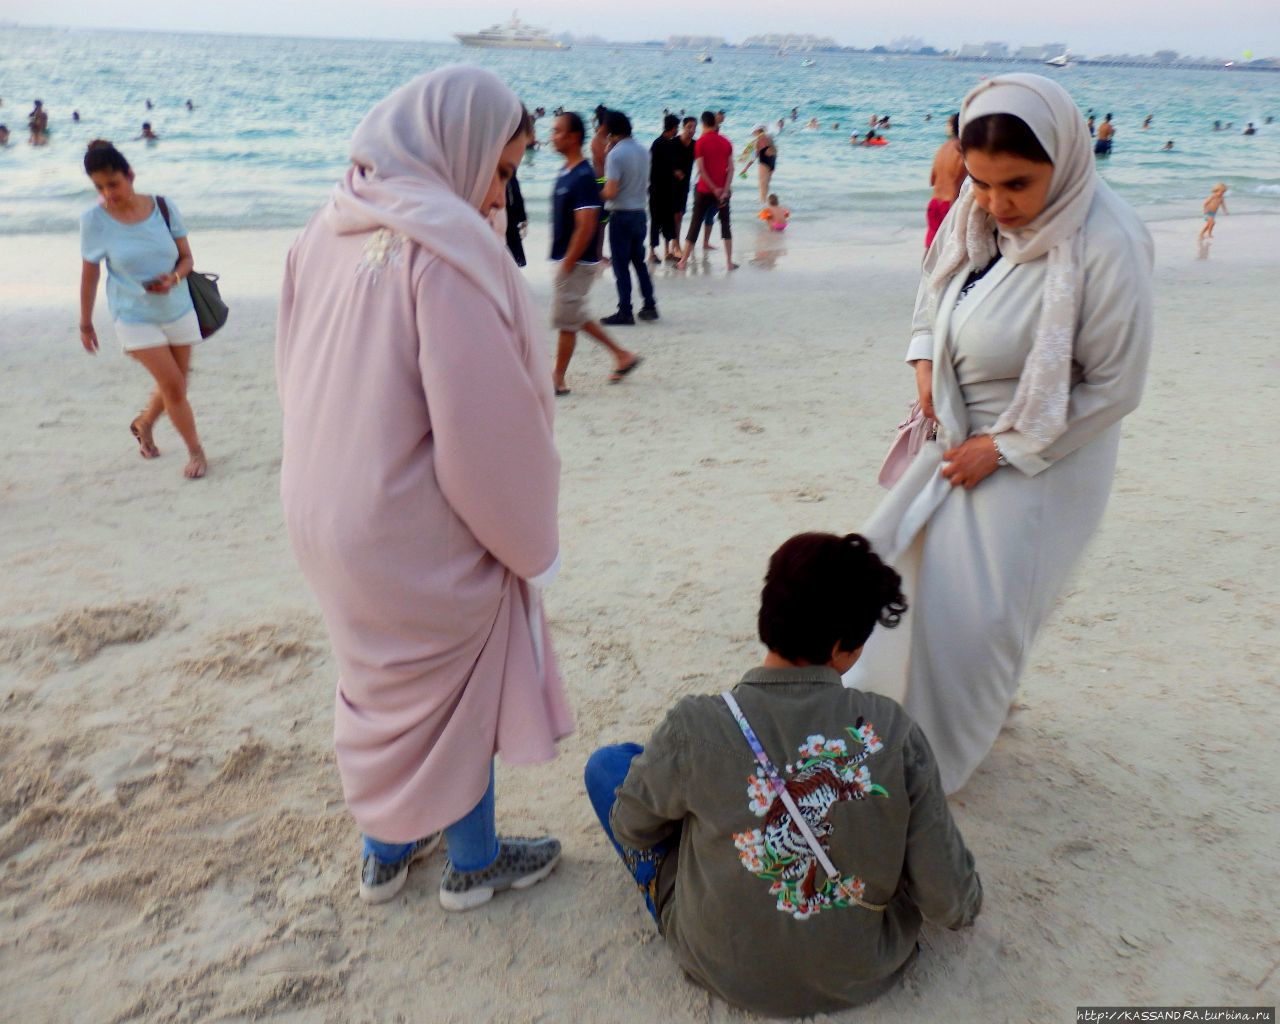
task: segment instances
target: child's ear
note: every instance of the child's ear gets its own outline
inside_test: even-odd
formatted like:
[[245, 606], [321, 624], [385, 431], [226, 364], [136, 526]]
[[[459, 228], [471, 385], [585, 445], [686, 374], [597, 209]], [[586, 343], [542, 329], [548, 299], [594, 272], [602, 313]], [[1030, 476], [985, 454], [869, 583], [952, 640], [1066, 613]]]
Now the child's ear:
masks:
[[861, 657], [864, 647], [860, 646], [852, 651], [841, 650], [839, 642], [833, 645], [830, 659], [827, 666], [832, 668], [842, 675], [848, 672]]

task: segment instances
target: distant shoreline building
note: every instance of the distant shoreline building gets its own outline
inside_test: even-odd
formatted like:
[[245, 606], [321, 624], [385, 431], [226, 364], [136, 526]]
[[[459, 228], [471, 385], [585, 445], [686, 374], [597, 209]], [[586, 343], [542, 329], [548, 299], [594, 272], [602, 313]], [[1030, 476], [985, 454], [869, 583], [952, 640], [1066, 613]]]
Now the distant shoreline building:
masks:
[[724, 37], [694, 35], [674, 35], [667, 37], [666, 48], [673, 49], [711, 50], [724, 48], [728, 45]]
[[802, 34], [770, 33], [748, 37], [739, 45], [739, 49], [760, 49], [807, 52], [813, 50], [835, 50], [840, 48], [833, 38]]

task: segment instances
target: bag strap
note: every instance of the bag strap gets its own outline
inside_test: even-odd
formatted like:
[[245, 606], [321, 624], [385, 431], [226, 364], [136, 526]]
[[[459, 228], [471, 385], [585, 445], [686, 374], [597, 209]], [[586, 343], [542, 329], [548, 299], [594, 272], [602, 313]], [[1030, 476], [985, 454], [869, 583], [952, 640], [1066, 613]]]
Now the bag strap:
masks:
[[721, 695], [751, 748], [765, 775], [766, 780], [779, 798], [829, 878], [838, 879], [840, 874], [823, 849], [807, 823], [778, 773], [732, 694], [726, 691]]
[[157, 195], [153, 198], [166, 224], [170, 231], [172, 230], [170, 216], [167, 204], [163, 196]]

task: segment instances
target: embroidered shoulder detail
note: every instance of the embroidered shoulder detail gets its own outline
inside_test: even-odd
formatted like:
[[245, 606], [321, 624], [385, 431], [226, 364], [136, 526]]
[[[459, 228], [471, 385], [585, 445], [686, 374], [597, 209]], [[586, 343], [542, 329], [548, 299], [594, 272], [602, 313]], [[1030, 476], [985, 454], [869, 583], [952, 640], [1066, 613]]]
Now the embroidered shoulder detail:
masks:
[[363, 248], [360, 262], [357, 267], [357, 274], [368, 274], [376, 279], [387, 266], [399, 266], [403, 261], [403, 246], [407, 239], [404, 235], [387, 228], [381, 228], [370, 235]]
[[[769, 895], [776, 897], [776, 908], [802, 922], [826, 909], [863, 905], [865, 883], [855, 875], [827, 878], [805, 837], [765, 778], [750, 774], [746, 791], [751, 814], [764, 819], [762, 827], [734, 834], [733, 839], [744, 868], [769, 884]], [[866, 760], [884, 747], [872, 725], [859, 718], [857, 725], [845, 729], [848, 738], [828, 738], [820, 734], [810, 735], [798, 749], [799, 758], [785, 767], [787, 790], [824, 852], [834, 829], [827, 816], [837, 802], [889, 795], [883, 787], [873, 782]], [[860, 748], [851, 754], [850, 743]]]

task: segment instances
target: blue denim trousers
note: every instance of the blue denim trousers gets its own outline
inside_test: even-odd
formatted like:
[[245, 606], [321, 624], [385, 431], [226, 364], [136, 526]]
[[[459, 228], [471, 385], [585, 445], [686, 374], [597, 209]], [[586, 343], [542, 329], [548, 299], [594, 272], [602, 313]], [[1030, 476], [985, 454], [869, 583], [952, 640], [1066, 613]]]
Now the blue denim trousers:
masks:
[[[488, 866], [496, 859], [498, 851], [495, 818], [495, 794], [493, 766], [491, 762], [488, 788], [478, 803], [466, 816], [444, 830], [450, 860], [456, 870], [463, 871], [480, 870]], [[385, 843], [366, 835], [362, 837], [364, 854], [371, 853], [384, 863], [393, 864], [407, 857], [412, 851], [413, 843]]]
[[616, 210], [611, 212], [608, 227], [612, 264], [619, 300], [619, 310], [630, 313], [632, 309], [632, 293], [631, 268], [635, 269], [645, 307], [655, 305], [654, 290], [647, 266], [645, 245], [646, 219], [644, 210]]
[[589, 799], [607, 836], [640, 890], [647, 908], [655, 921], [661, 923], [656, 903], [658, 874], [663, 862], [671, 850], [679, 845], [679, 832], [650, 849], [640, 850], [622, 845], [615, 838], [610, 823], [610, 815], [618, 789], [626, 777], [633, 759], [643, 752], [643, 746], [632, 743], [624, 743], [600, 748], [591, 755], [585, 768], [584, 779]]

